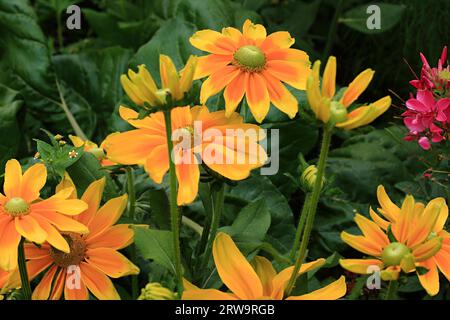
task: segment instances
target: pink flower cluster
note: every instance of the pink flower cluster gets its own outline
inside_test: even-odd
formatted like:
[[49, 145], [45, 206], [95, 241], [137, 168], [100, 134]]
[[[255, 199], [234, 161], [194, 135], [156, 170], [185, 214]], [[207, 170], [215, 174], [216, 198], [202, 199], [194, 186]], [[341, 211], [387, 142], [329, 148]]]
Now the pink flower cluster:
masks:
[[428, 150], [431, 148], [431, 142], [436, 143], [449, 139], [450, 131], [450, 67], [447, 61], [447, 47], [444, 47], [442, 54], [438, 62], [438, 67], [431, 68], [427, 60], [423, 54], [420, 54], [423, 64], [420, 79], [413, 80], [409, 83], [417, 89], [416, 97], [411, 96], [406, 102], [407, 111], [402, 114], [405, 126], [409, 129], [409, 133], [404, 139], [408, 141], [417, 141], [423, 149]]

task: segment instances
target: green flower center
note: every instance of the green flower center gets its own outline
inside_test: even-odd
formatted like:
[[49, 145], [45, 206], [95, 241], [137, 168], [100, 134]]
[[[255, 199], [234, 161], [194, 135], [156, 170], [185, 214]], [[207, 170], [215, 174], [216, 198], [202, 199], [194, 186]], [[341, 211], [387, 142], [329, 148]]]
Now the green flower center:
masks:
[[345, 121], [347, 118], [347, 110], [344, 106], [344, 105], [337, 101], [331, 101], [330, 106], [330, 121], [334, 124], [336, 124]]
[[53, 260], [55, 264], [63, 268], [66, 268], [73, 265], [78, 265], [85, 259], [86, 247], [86, 243], [82, 236], [79, 234], [71, 232], [66, 232], [61, 234], [68, 243], [70, 248], [70, 252], [66, 253], [57, 249], [52, 247], [50, 250], [50, 255]]
[[411, 253], [411, 250], [405, 245], [401, 243], [397, 242], [394, 242], [385, 247], [382, 253], [381, 258], [383, 262], [386, 266], [399, 266], [403, 258], [407, 255]]
[[18, 197], [14, 197], [9, 200], [4, 206], [4, 211], [11, 216], [16, 217], [23, 216], [28, 214], [30, 208], [28, 203], [22, 198]]
[[439, 73], [439, 78], [443, 80], [450, 80], [450, 70], [444, 70]]
[[246, 45], [238, 49], [234, 54], [234, 59], [236, 64], [247, 71], [258, 71], [264, 68], [266, 61], [266, 57], [264, 53], [261, 49], [256, 46], [252, 45]]

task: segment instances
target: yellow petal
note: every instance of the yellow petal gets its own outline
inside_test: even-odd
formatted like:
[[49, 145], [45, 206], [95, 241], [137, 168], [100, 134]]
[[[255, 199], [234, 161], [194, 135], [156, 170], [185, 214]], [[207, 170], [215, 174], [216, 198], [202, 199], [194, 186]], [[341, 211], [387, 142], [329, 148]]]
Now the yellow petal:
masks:
[[414, 212], [415, 204], [414, 199], [411, 195], [407, 195], [404, 200], [396, 223], [392, 224], [392, 231], [397, 241], [401, 243], [406, 243], [409, 234], [412, 229], [412, 224], [414, 217]]
[[363, 236], [360, 236], [352, 235], [344, 231], [344, 232], [341, 233], [341, 239], [346, 243], [355, 249], [363, 253], [373, 256], [377, 257], [381, 255], [383, 248], [379, 245], [370, 240]]
[[237, 296], [241, 299], [247, 300], [252, 299], [256, 299], [262, 296], [263, 292], [263, 288], [260, 279], [250, 264], [239, 250], [229, 235], [221, 232], [217, 234], [217, 235], [213, 245], [213, 255], [218, 273], [224, 284]]
[[264, 26], [260, 24], [254, 24], [248, 19], [244, 22], [243, 27], [243, 34], [245, 38], [252, 40], [257, 44], [259, 44], [265, 39], [267, 35], [266, 30]]
[[418, 272], [418, 277], [420, 282], [422, 286], [427, 292], [430, 296], [434, 296], [434, 295], [438, 294], [440, 286], [439, 283], [439, 276], [436, 264], [435, 264], [431, 259], [422, 263], [421, 262], [421, 266], [427, 268], [428, 270], [429, 271], [422, 275], [421, 276]]
[[186, 64], [186, 65], [182, 71], [180, 71], [181, 76], [180, 77], [180, 88], [181, 94], [183, 94], [189, 91], [192, 85], [192, 84], [194, 77], [195, 72], [196, 74], [196, 69], [198, 58], [195, 56], [191, 55], [188, 60]]
[[400, 208], [392, 202], [385, 190], [384, 186], [380, 185], [379, 185], [377, 189], [377, 198], [380, 205], [383, 211], [383, 215], [391, 222], [395, 222], [397, 218], [400, 213]]
[[371, 270], [371, 267], [374, 266], [379, 268], [383, 268], [383, 262], [377, 259], [340, 259], [340, 265], [345, 269], [351, 272], [359, 274], [366, 274], [373, 273], [374, 270]]
[[252, 264], [263, 286], [263, 296], [270, 296], [273, 290], [273, 286], [272, 282], [275, 276], [276, 276], [276, 272], [272, 265], [270, 261], [264, 257], [257, 256], [253, 259]]
[[365, 90], [371, 81], [375, 72], [371, 69], [367, 69], [362, 72], [353, 80], [345, 91], [342, 98], [339, 101], [346, 107], [350, 106]]
[[326, 65], [323, 76], [322, 83], [322, 95], [327, 97], [331, 100], [333, 98], [335, 93], [336, 73], [336, 57], [332, 56], [330, 56]]
[[400, 270], [401, 270], [400, 268], [396, 266], [391, 266], [393, 267], [389, 267], [384, 270], [381, 271], [381, 279], [384, 281], [389, 281], [396, 280], [399, 278]]
[[5, 168], [4, 183], [4, 191], [5, 195], [9, 198], [17, 197], [21, 197], [21, 192], [22, 170], [20, 164], [15, 158], [11, 160], [7, 161]]
[[435, 237], [418, 246], [412, 252], [416, 261], [420, 262], [428, 259], [434, 256], [441, 249], [442, 243], [442, 238], [438, 237]]
[[172, 96], [175, 101], [181, 100], [183, 96], [180, 90], [180, 83], [178, 74], [175, 66], [172, 60], [168, 56], [164, 55], [160, 55], [160, 72], [162, 88], [168, 88]]
[[192, 290], [184, 290], [182, 300], [237, 300], [235, 296], [229, 293], [222, 292], [218, 290], [214, 289], [196, 289]]
[[346, 281], [344, 276], [341, 276], [339, 279], [328, 285], [322, 288], [307, 294], [299, 296], [293, 296], [286, 299], [287, 300], [336, 300], [346, 295], [347, 289]]
[[365, 237], [370, 239], [374, 242], [381, 247], [385, 247], [389, 244], [389, 240], [387, 236], [376, 223], [359, 214], [356, 214], [355, 218], [354, 219], [358, 226], [361, 230], [363, 233]]

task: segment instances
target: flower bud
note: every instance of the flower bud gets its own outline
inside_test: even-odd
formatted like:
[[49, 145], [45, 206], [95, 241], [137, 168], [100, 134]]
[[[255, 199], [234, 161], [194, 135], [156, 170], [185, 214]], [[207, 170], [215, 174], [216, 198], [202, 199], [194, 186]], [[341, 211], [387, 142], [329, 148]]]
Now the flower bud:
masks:
[[389, 244], [389, 245], [385, 247], [382, 253], [381, 258], [383, 262], [386, 266], [399, 266], [401, 263], [404, 257], [411, 253], [410, 249], [405, 245], [401, 243], [397, 242], [394, 242]]
[[[310, 192], [312, 191], [316, 182], [317, 174], [317, 167], [314, 165], [309, 165], [303, 172], [300, 178], [300, 182], [305, 191]], [[322, 188], [324, 183], [324, 178], [322, 181], [321, 189]]]
[[164, 287], [159, 283], [149, 283], [141, 290], [141, 294], [138, 299], [139, 300], [175, 300], [176, 297], [174, 293], [168, 289]]
[[333, 125], [344, 121], [347, 119], [347, 110], [344, 105], [337, 101], [331, 101], [330, 106], [330, 116], [329, 123], [330, 121]]
[[93, 148], [89, 150], [88, 151], [88, 152], [94, 155], [96, 159], [100, 161], [104, 159], [106, 156], [104, 150], [101, 148]]

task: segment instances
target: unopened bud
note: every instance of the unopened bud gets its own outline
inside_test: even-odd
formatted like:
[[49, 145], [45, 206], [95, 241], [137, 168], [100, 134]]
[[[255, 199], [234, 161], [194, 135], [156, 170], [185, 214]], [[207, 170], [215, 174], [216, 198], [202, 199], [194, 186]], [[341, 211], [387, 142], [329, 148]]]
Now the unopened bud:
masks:
[[59, 141], [59, 140], [63, 139], [63, 136], [59, 134], [58, 134], [54, 136], [55, 140]]
[[175, 300], [176, 297], [174, 293], [168, 289], [164, 287], [159, 283], [149, 283], [141, 290], [141, 294], [138, 299], [139, 300]]
[[[300, 182], [302, 186], [307, 192], [311, 192], [314, 188], [315, 182], [316, 184], [317, 174], [317, 167], [314, 165], [309, 165], [303, 172], [300, 178]], [[323, 187], [324, 181], [323, 179], [322, 181], [321, 188]]]

